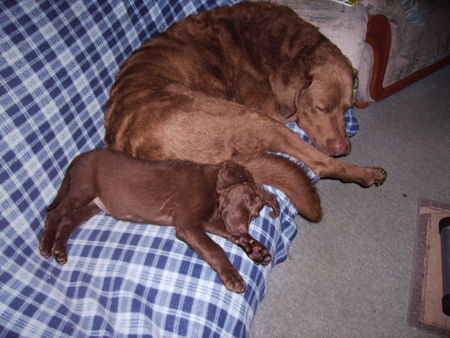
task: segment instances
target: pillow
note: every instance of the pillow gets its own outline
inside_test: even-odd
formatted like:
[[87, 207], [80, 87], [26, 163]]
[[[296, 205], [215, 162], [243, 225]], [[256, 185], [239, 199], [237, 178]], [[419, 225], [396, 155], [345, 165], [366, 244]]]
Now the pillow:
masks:
[[354, 7], [350, 7], [327, 0], [272, 0], [269, 2], [285, 5], [291, 8], [302, 18], [317, 27], [327, 37], [340, 48], [344, 55], [349, 58], [354, 68], [358, 71], [365, 43], [368, 17], [365, 7], [360, 5]]

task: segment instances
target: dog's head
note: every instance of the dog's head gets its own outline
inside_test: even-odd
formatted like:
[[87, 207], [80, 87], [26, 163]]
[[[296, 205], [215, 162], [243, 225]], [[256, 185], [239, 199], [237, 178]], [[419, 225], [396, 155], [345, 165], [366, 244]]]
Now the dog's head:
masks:
[[282, 62], [280, 67], [271, 74], [269, 78], [272, 90], [276, 96], [279, 119], [284, 122], [296, 121], [299, 126], [303, 129], [321, 151], [331, 156], [347, 155], [352, 148], [345, 129], [344, 112], [353, 104], [353, 94], [354, 72], [350, 63], [342, 53], [334, 46], [330, 44], [323, 44], [323, 47], [317, 47], [314, 52], [309, 55], [309, 59], [298, 57]]
[[273, 219], [279, 216], [279, 204], [273, 195], [268, 192], [260, 185], [255, 182], [252, 174], [242, 166], [231, 161], [227, 161], [222, 164], [220, 169], [216, 188], [219, 198], [219, 207], [222, 219], [228, 232], [235, 235], [248, 232], [249, 225], [250, 221], [257, 217], [261, 209], [266, 205], [270, 206], [273, 209], [270, 215]]

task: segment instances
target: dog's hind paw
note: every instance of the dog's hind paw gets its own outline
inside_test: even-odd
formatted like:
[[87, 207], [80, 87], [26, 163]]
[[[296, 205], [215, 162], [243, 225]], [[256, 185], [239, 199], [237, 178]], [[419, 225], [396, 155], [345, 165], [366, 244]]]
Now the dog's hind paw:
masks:
[[51, 257], [52, 254], [51, 251], [52, 244], [47, 241], [43, 240], [40, 244], [39, 247], [40, 254], [45, 258], [47, 258]]
[[52, 251], [53, 256], [58, 263], [63, 264], [67, 263], [68, 257], [66, 248], [65, 247], [54, 247]]
[[50, 239], [44, 237], [41, 241], [39, 247], [40, 254], [45, 258], [50, 258], [52, 255], [58, 263], [63, 264], [67, 263], [68, 257], [67, 252], [66, 243], [58, 243], [58, 240]]

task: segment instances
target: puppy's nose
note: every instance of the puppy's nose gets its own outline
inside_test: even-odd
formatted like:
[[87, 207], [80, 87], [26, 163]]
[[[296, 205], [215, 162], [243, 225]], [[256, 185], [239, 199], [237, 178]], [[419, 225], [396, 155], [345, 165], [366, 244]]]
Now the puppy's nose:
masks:
[[248, 231], [248, 227], [245, 225], [241, 225], [238, 227], [239, 233], [243, 234], [241, 233], [247, 233]]
[[334, 138], [332, 139], [328, 139], [327, 142], [328, 154], [331, 156], [339, 156], [346, 155], [350, 152], [350, 148], [351, 149], [349, 140], [346, 138], [342, 138], [336, 139], [338, 138]]

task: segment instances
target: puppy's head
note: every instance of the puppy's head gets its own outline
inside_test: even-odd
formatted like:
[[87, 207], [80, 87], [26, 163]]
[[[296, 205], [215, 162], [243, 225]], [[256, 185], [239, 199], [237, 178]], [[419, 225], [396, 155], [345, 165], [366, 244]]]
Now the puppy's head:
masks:
[[281, 67], [270, 76], [271, 87], [277, 99], [279, 119], [284, 122], [296, 121], [299, 127], [303, 129], [321, 151], [330, 156], [338, 156], [347, 155], [351, 149], [351, 145], [346, 133], [344, 113], [353, 104], [353, 87], [355, 76], [353, 69], [349, 61], [335, 46], [326, 43], [316, 48], [307, 62], [294, 59], [288, 62], [282, 63]]
[[243, 167], [231, 161], [228, 161], [223, 163], [219, 172], [218, 181], [216, 189], [219, 197], [219, 206], [222, 219], [228, 232], [236, 235], [249, 232], [248, 231], [250, 221], [257, 217], [264, 205], [270, 206], [273, 210], [270, 215], [274, 218], [279, 216], [279, 204], [273, 195], [269, 193], [260, 185], [256, 184], [251, 173]]

